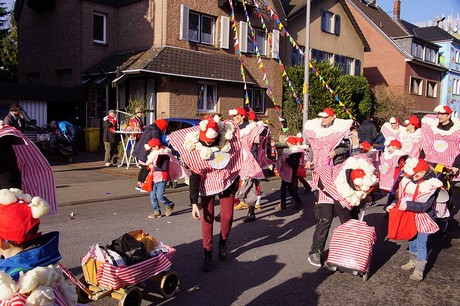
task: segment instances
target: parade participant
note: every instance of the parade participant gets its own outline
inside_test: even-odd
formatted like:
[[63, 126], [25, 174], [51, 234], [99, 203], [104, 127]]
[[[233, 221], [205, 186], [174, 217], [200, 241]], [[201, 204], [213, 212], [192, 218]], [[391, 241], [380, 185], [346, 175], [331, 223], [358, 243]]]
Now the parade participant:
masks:
[[[197, 126], [176, 131], [168, 136], [170, 143], [179, 153], [182, 159], [192, 172], [189, 182], [190, 194], [190, 200], [192, 207], [192, 217], [197, 220], [201, 219], [201, 223], [204, 255], [201, 270], [206, 273], [212, 269], [213, 235], [213, 228], [215, 196], [218, 195], [221, 209], [221, 219], [219, 241], [218, 258], [223, 261], [227, 256], [227, 243], [233, 220], [233, 206], [234, 196], [238, 188], [239, 179], [260, 179], [264, 177], [261, 169], [247, 147], [240, 141], [240, 131], [234, 122], [228, 120], [221, 122], [218, 116], [208, 116]], [[202, 198], [199, 203], [199, 194]]]
[[149, 170], [146, 166], [147, 157], [150, 152], [147, 150], [145, 150], [145, 146], [151, 138], [156, 138], [161, 139], [162, 132], [164, 132], [168, 125], [167, 121], [163, 119], [157, 119], [151, 124], [147, 126], [142, 135], [140, 139], [136, 144], [133, 151], [132, 156], [137, 158], [140, 168], [138, 175], [137, 182], [135, 189], [143, 192], [142, 185], [146, 178], [149, 172]]
[[6, 125], [12, 126], [21, 131], [23, 131], [25, 127], [25, 120], [21, 112], [21, 108], [22, 107], [15, 103], [9, 106], [9, 111], [8, 115], [4, 118], [4, 120], [3, 124]]
[[108, 115], [103, 118], [103, 140], [105, 152], [105, 157], [104, 159], [106, 167], [113, 165], [115, 165], [118, 158], [118, 138], [116, 134], [117, 126], [117, 120], [115, 117], [115, 110], [109, 110]]
[[[135, 111], [135, 116], [132, 116], [129, 120], [129, 127], [131, 131], [140, 132], [141, 132], [145, 129], [142, 119], [142, 117], [144, 113], [140, 108], [136, 108]], [[138, 133], [130, 135], [131, 139], [136, 139], [134, 140], [139, 141], [142, 135], [143, 134]]]
[[297, 179], [294, 183], [294, 187], [297, 188], [299, 184], [299, 182], [303, 185], [304, 189], [304, 194], [307, 194], [311, 192], [311, 187], [307, 181], [306, 180], [307, 175], [305, 167], [309, 149], [309, 147], [307, 144], [303, 144], [304, 140], [301, 133], [296, 134], [297, 140], [297, 145], [301, 147], [303, 151], [302, 158], [301, 158], [297, 172]]
[[375, 139], [377, 136], [377, 131], [373, 118], [369, 116], [367, 116], [363, 121], [359, 127], [358, 132], [359, 139], [362, 141], [367, 141], [365, 142], [373, 143]]
[[407, 263], [401, 266], [401, 269], [407, 271], [415, 269], [409, 279], [422, 282], [427, 261], [427, 242], [429, 234], [436, 232], [439, 228], [433, 220], [435, 216], [435, 210], [433, 209], [438, 190], [442, 187], [442, 183], [436, 176], [434, 172], [430, 171], [428, 163], [425, 160], [417, 158], [407, 158], [404, 168], [404, 176], [399, 184], [398, 195], [399, 193], [398, 208], [395, 202], [386, 208], [391, 213], [391, 209], [398, 209], [404, 211], [411, 211], [415, 212], [415, 221], [417, 233], [413, 238], [408, 241], [410, 259]]
[[281, 156], [277, 162], [277, 167], [281, 178], [282, 178], [280, 190], [280, 197], [281, 203], [276, 206], [274, 210], [282, 210], [286, 209], [286, 188], [290, 194], [294, 201], [293, 208], [298, 209], [301, 207], [302, 203], [300, 198], [298, 194], [298, 189], [295, 184], [297, 180], [297, 172], [302, 159], [303, 159], [304, 151], [303, 147], [299, 145], [299, 141], [298, 137], [294, 136], [289, 136], [286, 141], [288, 147], [284, 149]]
[[[321, 254], [324, 250], [334, 215], [338, 216], [342, 224], [346, 222], [352, 218], [351, 210], [355, 207], [359, 207], [361, 200], [365, 199], [378, 181], [375, 175], [375, 169], [372, 165], [366, 158], [358, 157], [350, 157], [343, 163], [336, 166], [327, 165], [314, 168], [312, 172], [312, 190], [315, 190], [316, 203], [314, 209], [317, 222], [308, 259], [309, 263], [314, 266], [321, 267]], [[357, 216], [352, 217], [357, 218]]]
[[238, 127], [238, 128], [242, 129], [246, 127], [248, 125], [248, 121], [246, 120], [247, 112], [244, 108], [240, 107], [236, 108], [229, 110], [229, 115]]
[[423, 152], [420, 156], [425, 158], [430, 163], [437, 164], [441, 164], [447, 167], [451, 167], [457, 155], [460, 154], [460, 122], [458, 118], [452, 117], [452, 109], [448, 106], [439, 105], [433, 110], [437, 112], [437, 116], [428, 114], [422, 118], [422, 123], [421, 134], [423, 135], [422, 142], [422, 148]]
[[399, 135], [402, 130], [403, 132], [403, 129], [400, 124], [399, 119], [395, 117], [391, 117], [388, 122], [385, 122], [382, 126], [380, 131], [386, 140], [389, 139], [395, 139], [399, 140]]
[[330, 164], [336, 165], [342, 163], [346, 158], [350, 152], [351, 148], [350, 147], [349, 134], [353, 121], [351, 120], [336, 118], [334, 111], [330, 108], [326, 108], [318, 114], [318, 118], [312, 119], [307, 121], [304, 126], [304, 134], [310, 146], [310, 149], [305, 168], [310, 169], [313, 167], [322, 166]]
[[160, 140], [157, 138], [152, 138], [145, 147], [150, 153], [147, 158], [146, 164], [150, 169], [153, 184], [149, 188], [151, 187], [150, 198], [154, 213], [149, 215], [148, 218], [154, 219], [162, 216], [159, 202], [163, 203], [166, 207], [165, 216], [170, 216], [174, 210], [175, 204], [165, 196], [165, 189], [168, 181], [186, 177], [186, 172], [184, 167], [180, 163], [175, 156], [172, 155], [171, 149], [163, 147]]
[[[242, 143], [248, 147], [261, 168], [261, 169], [265, 169], [273, 163], [267, 156], [267, 143], [271, 136], [268, 127], [261, 121], [256, 121], [257, 117], [255, 113], [252, 110], [247, 113], [248, 123], [244, 128], [240, 129], [240, 135]], [[246, 222], [250, 222], [255, 220], [255, 208], [260, 209], [260, 203], [261, 195], [260, 182], [256, 180], [254, 182], [257, 194], [257, 199], [254, 205], [249, 205], [246, 203], [241, 201], [233, 208], [237, 210], [248, 209], [248, 214], [246, 219], [243, 220]]]
[[387, 144], [385, 150], [380, 156], [379, 177], [380, 180], [379, 185], [380, 190], [383, 190], [390, 193], [394, 180], [394, 175], [396, 166], [397, 167], [401, 157], [408, 154], [402, 150], [402, 145], [400, 141], [394, 139], [390, 141], [387, 140]]
[[68, 284], [64, 279], [62, 270], [58, 262], [61, 258], [58, 248], [59, 240], [59, 232], [53, 232], [43, 234], [39, 231], [40, 217], [48, 214], [50, 210], [48, 203], [39, 197], [33, 197], [17, 189], [1, 189], [0, 194], [0, 280], [0, 291], [1, 295], [0, 304], [5, 305], [77, 305], [77, 295], [74, 287]]
[[399, 135], [400, 136], [399, 140], [401, 141], [402, 145], [402, 150], [407, 153], [408, 156], [413, 157], [419, 157], [421, 148], [422, 136], [420, 128], [420, 121], [418, 117], [414, 116], [410, 116], [406, 121], [405, 119], [404, 125], [407, 127], [401, 131]]

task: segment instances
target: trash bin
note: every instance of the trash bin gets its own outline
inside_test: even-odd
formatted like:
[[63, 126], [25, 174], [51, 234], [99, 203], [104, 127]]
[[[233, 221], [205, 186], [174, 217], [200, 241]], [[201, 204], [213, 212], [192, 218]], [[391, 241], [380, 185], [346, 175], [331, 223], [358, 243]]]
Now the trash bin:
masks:
[[100, 141], [100, 128], [96, 128], [94, 127], [92, 128], [88, 128], [84, 129], [85, 133], [85, 137], [86, 151], [89, 152], [97, 152], [98, 150], [99, 145]]

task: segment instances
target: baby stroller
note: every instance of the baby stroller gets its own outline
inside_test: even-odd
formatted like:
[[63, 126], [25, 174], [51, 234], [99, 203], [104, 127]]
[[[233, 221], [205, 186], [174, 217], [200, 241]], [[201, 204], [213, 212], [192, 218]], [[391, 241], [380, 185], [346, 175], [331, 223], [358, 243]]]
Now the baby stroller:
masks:
[[437, 197], [436, 202], [436, 222], [439, 226], [440, 230], [443, 234], [447, 231], [449, 221], [451, 214], [449, 213], [453, 210], [452, 193], [453, 181], [454, 177], [453, 173], [450, 168], [440, 164], [435, 166], [435, 171], [437, 174], [437, 178], [443, 182], [443, 187], [440, 191]]
[[116, 256], [112, 251], [105, 247], [96, 244], [91, 246], [90, 250], [81, 260], [83, 271], [83, 275], [80, 279], [76, 279], [68, 270], [64, 269], [64, 273], [77, 285], [78, 303], [85, 303], [98, 300], [106, 296], [119, 300], [118, 305], [125, 306], [140, 305], [142, 300], [141, 291], [138, 285], [150, 279], [160, 284], [160, 293], [165, 298], [171, 298], [176, 292], [179, 285], [179, 278], [176, 272], [170, 270], [172, 264], [171, 261], [175, 253], [175, 249], [160, 242], [156, 242], [155, 238], [139, 230], [128, 233], [134, 236], [141, 242], [147, 242], [151, 257], [135, 264], [127, 266], [120, 263], [121, 258]]

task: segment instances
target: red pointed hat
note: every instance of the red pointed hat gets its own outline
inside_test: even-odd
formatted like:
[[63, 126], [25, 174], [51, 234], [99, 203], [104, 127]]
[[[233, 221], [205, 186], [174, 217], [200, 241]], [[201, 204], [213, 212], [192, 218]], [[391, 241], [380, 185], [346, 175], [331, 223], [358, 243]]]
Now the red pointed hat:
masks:
[[160, 141], [158, 138], [153, 138], [148, 141], [148, 146], [151, 148], [155, 147], [160, 145], [161, 142]]
[[438, 105], [434, 110], [434, 112], [445, 114], [452, 114], [452, 110], [449, 106], [445, 105]]
[[364, 170], [362, 169], [355, 169], [350, 172], [350, 179], [351, 179], [353, 183], [360, 185], [358, 182], [355, 182], [356, 179], [360, 179], [364, 178], [366, 174]]
[[229, 114], [230, 116], [234, 116], [238, 115], [245, 116], [247, 115], [247, 113], [245, 109], [241, 107], [237, 107], [239, 108], [236, 108], [229, 110]]
[[218, 135], [218, 124], [214, 119], [212, 116], [208, 116], [201, 121], [199, 125], [200, 129], [199, 138], [201, 141], [208, 142], [212, 142]]
[[404, 122], [406, 126], [410, 124], [414, 125], [415, 128], [420, 128], [420, 121], [418, 117], [414, 116], [410, 116], [407, 120], [404, 121], [406, 122]]
[[332, 108], [325, 108], [323, 111], [318, 114], [318, 117], [326, 118], [330, 116], [335, 116], [335, 113]]
[[402, 146], [401, 142], [395, 139], [393, 139], [393, 141], [392, 139], [388, 145], [389, 146], [393, 146], [399, 149], [403, 148], [402, 147]]

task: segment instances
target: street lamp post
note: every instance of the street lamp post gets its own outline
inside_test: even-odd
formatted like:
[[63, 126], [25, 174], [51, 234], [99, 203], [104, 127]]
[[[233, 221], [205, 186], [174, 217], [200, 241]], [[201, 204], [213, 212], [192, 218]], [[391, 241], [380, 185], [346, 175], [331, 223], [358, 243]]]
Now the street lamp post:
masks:
[[309, 65], [310, 51], [309, 53], [310, 45], [310, 5], [311, 0], [307, 0], [306, 9], [306, 28], [305, 40], [304, 63], [305, 68], [304, 71], [304, 88], [303, 121], [302, 130], [305, 123], [308, 119], [309, 99]]

